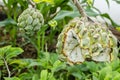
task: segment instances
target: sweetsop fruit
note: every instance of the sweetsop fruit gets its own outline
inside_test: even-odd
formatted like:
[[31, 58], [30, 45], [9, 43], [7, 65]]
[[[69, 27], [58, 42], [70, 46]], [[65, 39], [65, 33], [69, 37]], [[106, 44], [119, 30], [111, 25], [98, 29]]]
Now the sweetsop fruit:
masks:
[[23, 12], [18, 18], [18, 26], [20, 26], [19, 30], [23, 33], [30, 35], [33, 35], [36, 31], [40, 30], [41, 26], [44, 24], [44, 20], [43, 16], [40, 12], [40, 11], [34, 8], [27, 8], [27, 9], [23, 11]]
[[107, 27], [106, 25], [98, 23], [99, 22], [92, 22], [83, 20], [85, 19], [80, 18], [76, 17], [78, 18], [75, 18], [66, 25], [58, 37], [58, 41], [56, 46], [57, 48], [57, 52], [62, 54], [62, 55], [65, 59], [66, 60], [71, 63], [81, 63], [88, 59], [91, 60], [99, 62], [111, 61], [116, 58], [118, 53], [117, 44], [117, 39]]

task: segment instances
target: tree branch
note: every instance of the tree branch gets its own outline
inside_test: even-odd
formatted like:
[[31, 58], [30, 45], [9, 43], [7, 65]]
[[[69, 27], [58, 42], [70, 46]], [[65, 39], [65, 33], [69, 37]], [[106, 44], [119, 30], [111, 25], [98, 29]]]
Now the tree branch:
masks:
[[72, 0], [75, 5], [78, 9], [80, 14], [81, 14], [81, 16], [86, 18], [87, 20], [87, 15], [84, 10], [82, 6], [81, 5], [78, 0]]

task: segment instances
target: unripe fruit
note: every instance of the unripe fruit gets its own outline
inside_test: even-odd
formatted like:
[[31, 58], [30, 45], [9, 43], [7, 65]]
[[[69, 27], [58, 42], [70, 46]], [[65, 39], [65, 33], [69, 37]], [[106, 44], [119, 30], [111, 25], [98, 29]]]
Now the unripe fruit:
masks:
[[44, 23], [44, 19], [42, 14], [41, 14], [39, 10], [32, 8], [27, 8], [27, 9], [23, 11], [23, 13], [19, 16], [18, 21], [18, 26], [20, 27], [19, 30], [23, 33], [28, 34], [26, 35], [31, 35], [31, 37], [34, 33], [35, 35], [35, 32], [39, 31], [41, 27]]
[[76, 18], [74, 19], [68, 23], [60, 34], [58, 38], [57, 47], [57, 52], [61, 54], [65, 57], [68, 62], [75, 63], [79, 63], [83, 62], [88, 58], [94, 61], [103, 62], [107, 61], [111, 61], [116, 58], [117, 54], [118, 54], [117, 43], [117, 38], [112, 34], [110, 30], [108, 30], [107, 26], [96, 22], [85, 21], [81, 18]]

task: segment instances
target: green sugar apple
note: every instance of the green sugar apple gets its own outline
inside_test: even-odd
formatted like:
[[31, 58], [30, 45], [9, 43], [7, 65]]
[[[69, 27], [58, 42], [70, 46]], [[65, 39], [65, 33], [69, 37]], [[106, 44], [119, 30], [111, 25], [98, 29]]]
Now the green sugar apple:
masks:
[[23, 33], [30, 35], [32, 35], [37, 31], [39, 31], [41, 27], [44, 23], [44, 19], [42, 13], [41, 15], [40, 11], [34, 8], [27, 8], [27, 9], [23, 11], [23, 12], [18, 18], [18, 26], [20, 26], [19, 30]]
[[94, 22], [86, 21], [82, 18], [77, 18], [79, 17], [75, 18], [71, 21], [65, 27], [60, 34], [58, 38], [57, 46], [56, 44], [57, 49], [56, 51], [62, 55], [67, 61], [74, 64], [75, 63], [81, 63], [88, 59], [99, 62], [104, 62], [109, 61], [107, 62], [114, 60], [117, 56], [118, 52], [117, 45], [117, 39], [107, 27], [106, 25], [98, 23], [99, 22]]

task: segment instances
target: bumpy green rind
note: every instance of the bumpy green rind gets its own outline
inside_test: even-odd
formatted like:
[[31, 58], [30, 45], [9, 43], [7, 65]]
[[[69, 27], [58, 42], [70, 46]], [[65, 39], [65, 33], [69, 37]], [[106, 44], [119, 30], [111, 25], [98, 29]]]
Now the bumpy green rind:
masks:
[[22, 12], [24, 13], [20, 13], [22, 14], [18, 17], [18, 24], [17, 24], [20, 28], [19, 29], [21, 32], [29, 35], [33, 35], [36, 31], [40, 30], [41, 26], [44, 24], [44, 20], [43, 16], [40, 12], [40, 11], [34, 8], [27, 8], [27, 9]]
[[58, 38], [57, 46], [56, 44], [57, 49], [56, 51], [61, 54], [65, 56], [67, 61], [70, 62], [75, 63], [79, 63], [83, 62], [88, 58], [94, 61], [103, 62], [107, 61], [111, 61], [115, 59], [116, 59], [118, 53], [117, 44], [117, 39], [107, 27], [106, 25], [99, 23], [95, 22], [85, 21], [79, 18], [76, 18], [74, 19], [68, 23], [60, 34]]

